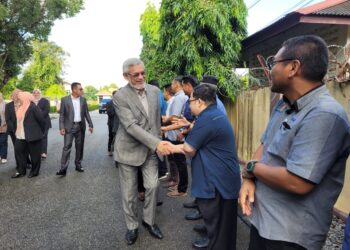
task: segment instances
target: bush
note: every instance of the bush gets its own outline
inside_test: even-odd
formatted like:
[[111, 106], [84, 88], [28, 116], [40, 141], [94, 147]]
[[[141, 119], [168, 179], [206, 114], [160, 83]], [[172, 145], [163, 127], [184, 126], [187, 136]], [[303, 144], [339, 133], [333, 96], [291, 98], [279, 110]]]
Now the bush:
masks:
[[57, 113], [57, 110], [56, 106], [50, 106], [50, 113]]
[[99, 104], [89, 103], [88, 106], [88, 110], [91, 111], [99, 109]]

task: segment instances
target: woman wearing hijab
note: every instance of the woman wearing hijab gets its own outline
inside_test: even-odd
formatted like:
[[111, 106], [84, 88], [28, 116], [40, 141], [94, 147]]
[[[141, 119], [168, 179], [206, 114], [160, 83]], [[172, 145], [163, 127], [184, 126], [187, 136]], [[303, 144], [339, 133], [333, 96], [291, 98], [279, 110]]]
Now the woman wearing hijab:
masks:
[[42, 97], [41, 92], [39, 89], [35, 89], [33, 92], [34, 99], [34, 103], [39, 107], [42, 112], [44, 120], [45, 120], [45, 129], [44, 136], [42, 140], [42, 142], [41, 155], [42, 159], [46, 159], [47, 155], [48, 132], [51, 127], [52, 127], [51, 120], [49, 116], [50, 108], [50, 103], [47, 99]]
[[26, 172], [27, 158], [28, 152], [32, 162], [32, 166], [28, 179], [39, 175], [39, 173], [41, 162], [41, 141], [43, 137], [45, 130], [45, 122], [40, 108], [36, 106], [33, 102], [34, 98], [32, 94], [28, 92], [18, 92], [18, 105], [16, 108], [16, 118], [17, 122], [15, 146], [15, 155], [17, 163], [17, 172], [11, 178], [17, 178], [25, 176]]
[[0, 93], [0, 155], [1, 163], [3, 164], [7, 162], [7, 153], [8, 143], [7, 128], [5, 116], [5, 104], [2, 93]]

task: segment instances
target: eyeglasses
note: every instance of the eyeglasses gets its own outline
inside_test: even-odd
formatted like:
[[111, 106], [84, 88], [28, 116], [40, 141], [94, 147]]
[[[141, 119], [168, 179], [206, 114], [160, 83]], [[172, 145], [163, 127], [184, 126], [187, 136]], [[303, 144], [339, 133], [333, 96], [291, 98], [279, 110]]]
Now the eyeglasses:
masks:
[[273, 70], [271, 69], [278, 63], [279, 63], [287, 61], [297, 60], [299, 59], [291, 58], [283, 59], [279, 60], [275, 60], [275, 57], [270, 57], [266, 60], [266, 64], [269, 70]]
[[129, 76], [135, 78], [139, 77], [140, 75], [144, 77], [146, 73], [144, 72], [140, 72], [138, 73], [130, 74], [128, 73]]

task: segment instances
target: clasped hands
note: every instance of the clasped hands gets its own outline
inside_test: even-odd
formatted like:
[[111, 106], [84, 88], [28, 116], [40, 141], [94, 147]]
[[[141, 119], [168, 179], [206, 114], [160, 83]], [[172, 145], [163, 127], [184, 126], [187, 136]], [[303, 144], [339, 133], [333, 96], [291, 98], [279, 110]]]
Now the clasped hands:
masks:
[[178, 153], [184, 154], [183, 147], [183, 145], [175, 145], [167, 141], [162, 141], [157, 145], [156, 152], [162, 155], [167, 155], [171, 154]]

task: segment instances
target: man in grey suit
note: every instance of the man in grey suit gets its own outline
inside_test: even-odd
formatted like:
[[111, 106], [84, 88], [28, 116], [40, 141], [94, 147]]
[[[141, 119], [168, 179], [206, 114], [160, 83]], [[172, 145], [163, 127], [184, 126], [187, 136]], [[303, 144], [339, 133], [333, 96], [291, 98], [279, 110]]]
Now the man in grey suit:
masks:
[[89, 130], [91, 134], [93, 131], [93, 124], [89, 114], [88, 107], [86, 100], [82, 95], [83, 93], [83, 89], [80, 83], [74, 82], [71, 86], [72, 94], [61, 99], [60, 113], [59, 120], [59, 124], [60, 134], [64, 136], [64, 145], [62, 153], [61, 162], [61, 166], [60, 170], [55, 175], [65, 176], [69, 163], [70, 155], [73, 139], [75, 140], [75, 144], [76, 152], [75, 161], [76, 171], [81, 172], [85, 172], [81, 164], [83, 156], [84, 144], [85, 132], [86, 128], [85, 119], [89, 125]]
[[116, 137], [114, 151], [115, 162], [118, 162], [122, 196], [123, 208], [125, 215], [127, 230], [125, 237], [128, 245], [135, 243], [138, 235], [137, 198], [137, 176], [138, 168], [141, 168], [145, 189], [146, 187], [142, 224], [150, 233], [155, 238], [162, 239], [163, 235], [158, 227], [155, 223], [155, 215], [157, 199], [158, 173], [156, 152], [164, 155], [169, 154], [172, 146], [169, 142], [161, 141], [161, 131], [159, 89], [151, 85], [145, 85], [145, 71], [143, 62], [136, 58], [130, 58], [125, 61], [123, 65], [123, 75], [128, 84], [117, 92], [113, 98], [114, 105], [120, 122]]

